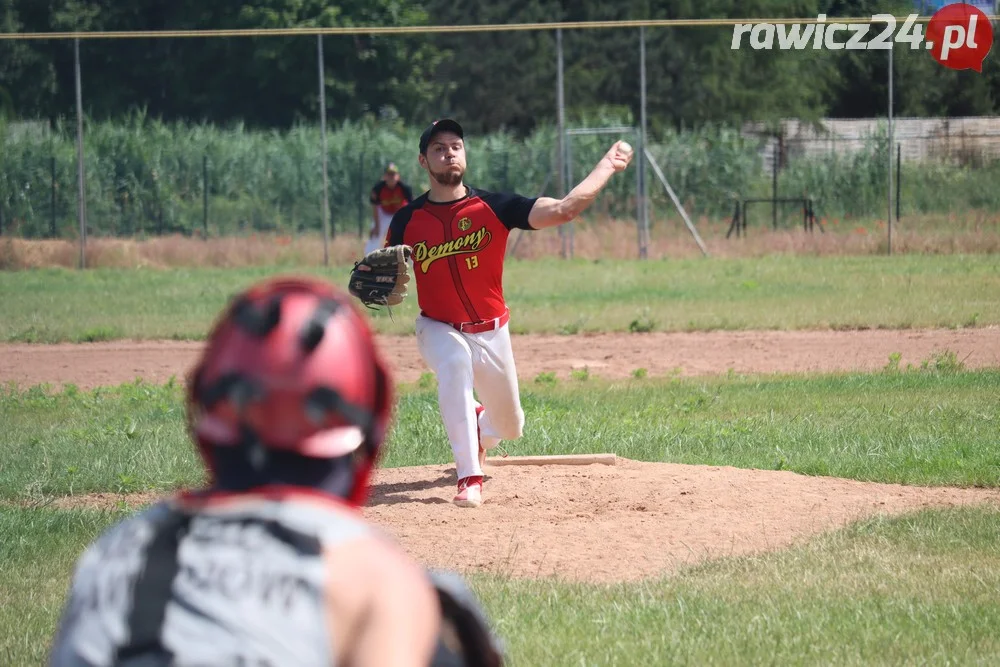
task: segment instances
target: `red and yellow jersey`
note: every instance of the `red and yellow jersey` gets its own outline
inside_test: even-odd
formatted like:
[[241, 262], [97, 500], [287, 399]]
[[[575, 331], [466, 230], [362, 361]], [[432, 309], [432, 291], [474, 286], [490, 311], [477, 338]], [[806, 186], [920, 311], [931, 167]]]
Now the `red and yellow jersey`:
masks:
[[502, 282], [507, 240], [510, 231], [516, 228], [529, 229], [528, 216], [537, 199], [508, 194], [498, 194], [469, 188], [466, 196], [453, 202], [439, 203], [429, 201], [426, 193], [395, 214], [385, 240], [385, 246], [404, 244], [413, 247], [413, 264], [419, 306], [426, 317], [449, 323], [477, 322], [502, 316], [506, 309]]
[[392, 214], [400, 210], [404, 206], [412, 201], [412, 190], [400, 180], [394, 187], [390, 187], [383, 181], [379, 181], [373, 188], [370, 194], [370, 203], [380, 207], [385, 213]]

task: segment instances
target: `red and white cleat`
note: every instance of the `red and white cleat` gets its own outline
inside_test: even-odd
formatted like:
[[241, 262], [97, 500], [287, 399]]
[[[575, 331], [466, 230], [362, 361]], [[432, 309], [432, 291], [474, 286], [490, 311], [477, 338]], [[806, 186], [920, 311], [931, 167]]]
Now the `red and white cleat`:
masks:
[[483, 476], [470, 476], [458, 481], [458, 493], [453, 500], [454, 504], [460, 507], [479, 507], [482, 503], [482, 496]]

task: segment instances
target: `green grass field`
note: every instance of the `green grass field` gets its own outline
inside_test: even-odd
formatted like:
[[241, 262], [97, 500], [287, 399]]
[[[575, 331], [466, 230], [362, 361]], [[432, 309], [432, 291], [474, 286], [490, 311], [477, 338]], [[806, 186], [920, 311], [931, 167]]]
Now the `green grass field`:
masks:
[[[1000, 324], [1000, 255], [910, 255], [889, 257], [776, 257], [736, 260], [622, 261], [546, 260], [509, 262], [505, 271], [505, 291], [513, 313], [512, 332], [542, 332], [570, 334], [593, 331], [755, 329], [967, 327]], [[345, 286], [350, 267], [342, 266], [328, 269], [275, 268], [71, 271], [57, 269], [0, 273], [0, 341], [44, 343], [67, 341], [76, 342], [116, 339], [203, 339], [210, 323], [231, 296], [263, 276], [299, 271], [324, 277]], [[388, 333], [412, 333], [417, 304], [412, 296], [389, 317], [385, 311], [371, 316], [377, 330]]]
[[[995, 447], [1000, 408], [996, 400], [1000, 370], [966, 372], [946, 367], [942, 370], [920, 370], [872, 374], [772, 377], [735, 376], [710, 379], [637, 380], [616, 384], [594, 379], [570, 381], [560, 384], [534, 383], [523, 389], [523, 402], [527, 421], [524, 436], [508, 448], [520, 455], [580, 453], [606, 451], [637, 460], [789, 470], [807, 474], [920, 485], [1000, 486], [1000, 451]], [[0, 398], [0, 498], [23, 499], [91, 492], [122, 492], [169, 489], [201, 480], [197, 459], [185, 436], [181, 387], [129, 384], [111, 389], [49, 393], [38, 387], [25, 390], [7, 389]], [[394, 467], [451, 461], [451, 454], [437, 408], [436, 390], [410, 387], [401, 395], [384, 465]]]
[[995, 593], [1000, 583], [1000, 512], [975, 509], [924, 512], [904, 517], [866, 521], [786, 551], [754, 557], [724, 559], [682, 571], [665, 579], [637, 584], [601, 586], [518, 581], [481, 577], [472, 580], [505, 637], [517, 665], [633, 665], [640, 661], [649, 665], [817, 665], [986, 664], [995, 659], [1000, 643], [995, 631], [1000, 615]]
[[[470, 580], [507, 645], [512, 665], [634, 665], [639, 655], [645, 664], [760, 664], [809, 665], [990, 664], [1000, 648], [996, 631], [1000, 618], [996, 592], [1000, 585], [1000, 512], [969, 508], [958, 510], [926, 511], [903, 517], [865, 521], [790, 550], [751, 557], [725, 559], [683, 570], [671, 576], [637, 584], [597, 585], [511, 579], [494, 575], [473, 575]], [[124, 514], [110, 511], [6, 508], [0, 514], [0, 657], [10, 667], [42, 664], [63, 603], [73, 563], [90, 539]]]
[[[991, 664], [1000, 652], [1000, 510], [970, 507], [867, 520], [784, 551], [714, 561], [641, 583], [605, 585], [520, 580], [493, 573], [470, 577], [510, 651], [511, 665], [758, 664], [805, 665]], [[578, 373], [560, 382], [544, 374], [521, 385], [527, 422], [523, 439], [506, 447], [514, 455], [608, 451], [637, 460], [791, 470], [799, 473], [903, 484], [1000, 487], [1000, 369], [966, 371], [955, 358], [943, 354], [914, 369], [852, 374], [600, 380]], [[1000, 324], [1000, 257], [985, 255], [795, 258], [637, 262], [534, 261], [509, 263], [505, 281], [517, 331], [572, 333], [599, 330], [791, 329], [821, 327], [962, 327]], [[198, 459], [185, 435], [181, 386], [136, 383], [96, 390], [0, 387], [0, 665], [42, 664], [77, 556], [102, 529], [131, 512], [127, 495], [116, 510], [60, 509], [45, 504], [55, 496], [168, 490], [201, 482]], [[0, 341], [52, 342], [136, 338], [200, 338], [226, 299], [254, 280], [282, 269], [0, 272]], [[443, 463], [451, 461], [431, 378], [402, 389], [385, 466]], [[412, 298], [389, 319], [384, 313], [372, 317], [379, 331], [409, 333], [417, 304]], [[313, 272], [344, 283], [347, 267]]]
[[[641, 654], [649, 664], [979, 664], [1000, 649], [994, 630], [1000, 618], [995, 592], [1000, 584], [1000, 512], [970, 508], [867, 521], [787, 551], [707, 563], [652, 582], [610, 585], [527, 582], [496, 575], [475, 575], [472, 581], [509, 646], [513, 665], [629, 665]], [[955, 366], [930, 366], [926, 369], [845, 375], [656, 380], [541, 382], [524, 387], [528, 428], [514, 451], [523, 454], [611, 451], [640, 460], [733, 465], [910, 484], [1000, 486], [1000, 457], [995, 450], [1000, 371], [963, 371]], [[91, 392], [6, 389], [0, 400], [0, 497], [34, 505], [6, 506], [0, 514], [0, 654], [9, 665], [39, 664], [54, 627], [73, 562], [86, 542], [126, 511], [60, 510], [42, 506], [46, 495], [167, 489], [200, 481], [196, 458], [183, 433], [180, 387], [133, 384]], [[450, 460], [432, 386], [404, 388], [386, 465], [410, 465]]]

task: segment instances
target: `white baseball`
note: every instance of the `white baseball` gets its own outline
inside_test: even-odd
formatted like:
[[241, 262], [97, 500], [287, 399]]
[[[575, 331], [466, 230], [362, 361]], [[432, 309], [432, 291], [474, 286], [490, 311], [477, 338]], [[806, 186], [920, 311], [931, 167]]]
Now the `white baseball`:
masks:
[[632, 154], [633, 150], [632, 146], [628, 142], [622, 141], [619, 146], [620, 151], [625, 154]]

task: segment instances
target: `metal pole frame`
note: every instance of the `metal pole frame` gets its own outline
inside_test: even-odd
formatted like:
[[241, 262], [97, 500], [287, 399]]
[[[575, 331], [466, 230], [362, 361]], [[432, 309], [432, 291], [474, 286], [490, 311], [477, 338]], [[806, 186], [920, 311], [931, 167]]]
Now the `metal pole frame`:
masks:
[[80, 58], [80, 39], [74, 38], [75, 88], [77, 123], [77, 165], [78, 175], [77, 182], [78, 190], [77, 194], [78, 200], [77, 206], [80, 238], [79, 257], [79, 269], [86, 269], [86, 263], [85, 257], [87, 232], [86, 225], [86, 191], [84, 161], [83, 132], [82, 85]]
[[[557, 108], [558, 140], [557, 159], [558, 191], [561, 198], [567, 194], [567, 180], [566, 176], [568, 163], [567, 156], [567, 143], [565, 133], [565, 108], [564, 85], [564, 58], [562, 32], [560, 27], [556, 31], [557, 65]], [[564, 260], [567, 256], [567, 248], [566, 231], [563, 226], [559, 226], [558, 231], [561, 243], [561, 255]]]
[[366, 221], [364, 200], [365, 190], [365, 178], [364, 178], [367, 153], [363, 149], [359, 156], [358, 179], [358, 185], [359, 189], [358, 196], [358, 234], [359, 238], [364, 239], [365, 233], [364, 226]]
[[772, 205], [772, 226], [773, 230], [777, 231], [777, 210], [778, 188], [778, 175], [782, 145], [781, 133], [776, 132], [773, 137], [775, 142], [772, 154], [772, 199], [774, 202]]
[[895, 179], [896, 187], [895, 218], [898, 223], [901, 217], [901, 143], [896, 143], [896, 172]]
[[326, 121], [325, 76], [325, 70], [323, 48], [323, 35], [317, 35], [318, 52], [319, 96], [321, 135], [322, 169], [323, 192], [321, 209], [323, 228], [324, 266], [329, 266], [329, 253], [330, 231], [328, 190], [328, 163]]
[[[573, 136], [614, 134], [626, 135], [642, 147], [640, 129], [633, 126], [608, 126], [606, 127], [589, 127], [566, 129], [565, 134], [567, 138], [566, 145], [567, 161], [567, 183], [573, 183], [572, 166], [572, 144], [570, 140]], [[642, 208], [641, 183], [638, 169], [637, 171], [636, 185], [637, 189], [636, 205], [637, 209], [637, 224], [640, 228], [640, 235], [642, 224]], [[569, 223], [565, 226], [569, 227], [570, 257], [572, 257], [573, 247], [573, 223]]]
[[208, 227], [209, 205], [209, 182], [208, 159], [207, 153], [203, 155], [203, 229], [204, 239], [208, 240]]
[[57, 169], [56, 158], [54, 155], [50, 157], [50, 238], [57, 238], [57, 190], [56, 186], [57, 180]]
[[893, 60], [894, 43], [890, 41], [888, 52], [889, 63], [888, 68], [888, 137], [887, 145], [888, 167], [887, 228], [888, 232], [887, 245], [887, 254], [892, 255], [893, 208], [893, 116], [893, 89], [894, 85], [893, 76], [894, 65]]
[[647, 87], [645, 27], [640, 27], [640, 126], [641, 130], [637, 154], [640, 158], [637, 167], [639, 183], [640, 214], [639, 235], [639, 259], [645, 259], [648, 255], [649, 233], [649, 203], [646, 190], [646, 161], [642, 158], [646, 152], [647, 130]]
[[[680, 214], [685, 224], [705, 257], [709, 256], [709, 253], [694, 225], [687, 214], [678, 197], [649, 151], [647, 149], [644, 153], [645, 158], [650, 162], [655, 174], [658, 178]], [[745, 211], [746, 201], [744, 201], [744, 205], [743, 224], [745, 225]]]

